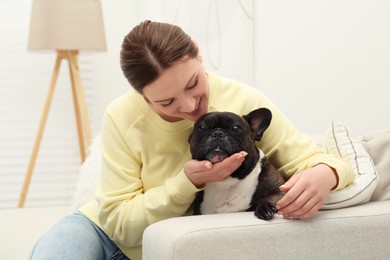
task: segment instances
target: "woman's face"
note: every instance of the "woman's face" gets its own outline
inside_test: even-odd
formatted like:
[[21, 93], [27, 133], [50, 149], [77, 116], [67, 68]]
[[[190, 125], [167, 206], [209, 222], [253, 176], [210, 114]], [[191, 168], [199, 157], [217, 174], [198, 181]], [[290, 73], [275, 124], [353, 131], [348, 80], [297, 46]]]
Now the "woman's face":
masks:
[[163, 72], [159, 78], [150, 84], [146, 85], [143, 90], [143, 96], [151, 108], [163, 119], [170, 122], [174, 122], [186, 119], [194, 122], [207, 112], [208, 108], [209, 94], [209, 86], [206, 73], [205, 72], [200, 59], [196, 58], [192, 58], [177, 62]]

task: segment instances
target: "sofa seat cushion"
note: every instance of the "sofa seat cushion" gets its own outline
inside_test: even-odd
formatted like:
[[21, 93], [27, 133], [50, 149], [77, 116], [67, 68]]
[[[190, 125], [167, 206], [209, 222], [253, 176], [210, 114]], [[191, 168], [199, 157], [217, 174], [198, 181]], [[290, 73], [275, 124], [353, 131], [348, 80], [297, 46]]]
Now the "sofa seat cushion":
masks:
[[40, 237], [45, 233], [56, 223], [71, 212], [69, 206], [60, 206], [58, 207], [35, 207], [25, 208], [5, 209], [1, 210], [0, 215], [1, 230], [0, 237], [1, 244], [0, 251], [1, 259], [26, 259]]

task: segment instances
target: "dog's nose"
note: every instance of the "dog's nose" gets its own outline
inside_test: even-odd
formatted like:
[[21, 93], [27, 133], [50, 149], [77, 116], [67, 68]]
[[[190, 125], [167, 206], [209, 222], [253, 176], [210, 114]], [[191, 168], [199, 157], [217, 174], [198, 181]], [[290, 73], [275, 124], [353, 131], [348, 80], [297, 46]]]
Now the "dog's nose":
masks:
[[211, 135], [212, 138], [216, 139], [220, 139], [225, 138], [226, 135], [223, 131], [219, 130], [215, 130]]

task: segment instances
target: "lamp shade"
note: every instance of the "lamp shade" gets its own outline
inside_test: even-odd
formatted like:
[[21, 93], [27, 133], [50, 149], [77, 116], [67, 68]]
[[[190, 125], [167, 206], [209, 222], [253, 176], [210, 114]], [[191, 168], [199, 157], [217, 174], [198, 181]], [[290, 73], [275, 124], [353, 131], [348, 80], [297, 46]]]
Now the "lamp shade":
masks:
[[28, 51], [49, 49], [60, 50], [81, 50], [102, 51], [106, 51], [106, 46], [101, 4], [99, 0], [33, 0], [29, 35], [28, 46]]

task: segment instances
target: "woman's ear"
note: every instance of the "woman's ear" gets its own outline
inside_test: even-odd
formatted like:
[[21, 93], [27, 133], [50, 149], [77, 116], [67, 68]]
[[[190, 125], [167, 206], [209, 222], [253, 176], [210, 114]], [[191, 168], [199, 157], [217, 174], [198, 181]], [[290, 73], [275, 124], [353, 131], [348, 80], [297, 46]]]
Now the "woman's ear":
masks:
[[151, 103], [149, 99], [144, 95], [142, 93], [142, 95], [144, 99], [147, 103], [148, 104], [150, 105]]
[[199, 47], [196, 41], [192, 38], [191, 39], [191, 40], [195, 47], [196, 53], [199, 54]]
[[197, 55], [197, 59], [201, 62], [202, 62], [202, 55], [201, 57], [199, 47], [196, 41], [192, 38], [191, 39], [191, 40], [193, 43], [194, 44]]

